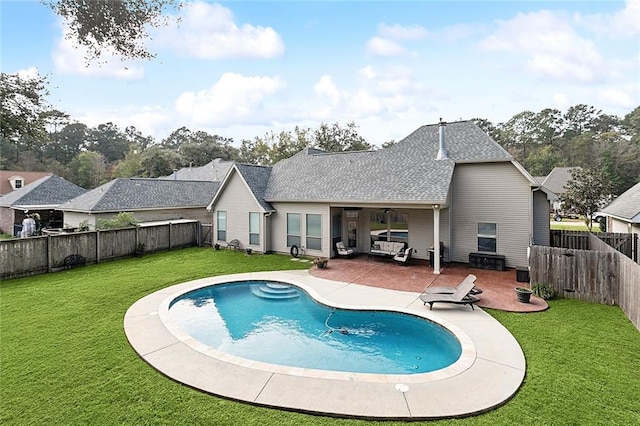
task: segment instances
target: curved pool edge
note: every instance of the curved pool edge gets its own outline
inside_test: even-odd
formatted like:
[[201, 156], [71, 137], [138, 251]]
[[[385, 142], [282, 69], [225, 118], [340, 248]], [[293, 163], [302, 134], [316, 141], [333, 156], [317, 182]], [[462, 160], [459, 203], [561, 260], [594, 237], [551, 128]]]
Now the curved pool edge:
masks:
[[[306, 271], [282, 271], [276, 272], [251, 273], [212, 277], [175, 285], [151, 294], [134, 303], [125, 314], [124, 325], [126, 335], [135, 351], [148, 363], [166, 376], [191, 387], [220, 396], [265, 406], [336, 416], [397, 419], [428, 419], [465, 416], [486, 411], [501, 405], [515, 394], [524, 379], [525, 369], [524, 354], [514, 337], [498, 322], [480, 309], [471, 312], [467, 307], [442, 305], [429, 312], [420, 301], [417, 293], [401, 292], [321, 279], [312, 276]], [[444, 325], [460, 339], [463, 350], [462, 358], [447, 368], [428, 373], [408, 375], [385, 375], [328, 371], [278, 366], [231, 356], [201, 344], [175, 327], [170, 321], [166, 325], [162, 320], [170, 301], [178, 295], [203, 286], [242, 280], [270, 280], [287, 282], [300, 287], [321, 303], [347, 309], [379, 309], [397, 311], [420, 316]]]

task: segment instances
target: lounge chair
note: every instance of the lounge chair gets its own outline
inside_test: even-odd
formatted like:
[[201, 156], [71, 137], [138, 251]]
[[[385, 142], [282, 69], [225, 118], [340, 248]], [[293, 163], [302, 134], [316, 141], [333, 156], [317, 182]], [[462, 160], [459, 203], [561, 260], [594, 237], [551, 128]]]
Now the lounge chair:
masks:
[[428, 302], [430, 305], [430, 310], [432, 310], [433, 304], [437, 302], [470, 305], [474, 311], [473, 303], [478, 302], [478, 299], [470, 294], [471, 291], [474, 287], [474, 282], [476, 278], [474, 275], [470, 274], [465, 279], [457, 288], [453, 294], [433, 293], [425, 292], [421, 294], [420, 298], [426, 306]]
[[340, 256], [349, 257], [354, 253], [354, 249], [344, 247], [344, 242], [340, 241], [336, 243], [337, 254]]
[[[473, 275], [469, 275], [455, 287], [443, 286], [431, 286], [424, 289], [423, 293], [436, 294], [452, 294], [456, 292], [465, 281], [467, 279], [471, 279], [468, 277], [473, 277], [473, 282], [477, 278]], [[478, 287], [474, 286], [472, 290], [470, 291], [470, 295], [476, 295], [480, 294], [484, 291]]]
[[408, 265], [410, 260], [413, 249], [412, 247], [408, 247], [407, 249], [403, 250], [394, 256], [393, 259], [396, 263], [397, 262], [402, 265]]

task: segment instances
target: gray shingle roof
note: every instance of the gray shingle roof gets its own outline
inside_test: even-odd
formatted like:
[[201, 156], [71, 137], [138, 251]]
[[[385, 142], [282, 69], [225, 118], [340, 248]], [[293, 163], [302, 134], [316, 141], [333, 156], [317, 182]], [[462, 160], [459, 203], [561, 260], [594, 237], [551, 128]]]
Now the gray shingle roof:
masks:
[[164, 208], [199, 207], [206, 207], [211, 201], [221, 182], [127, 178], [118, 178], [109, 182], [59, 206], [58, 210], [71, 211], [94, 212], [114, 212], [136, 210]]
[[56, 206], [80, 195], [88, 191], [56, 175], [50, 175], [41, 178], [19, 189], [15, 190], [10, 193], [0, 197], [0, 206], [10, 207], [21, 206]]
[[271, 201], [327, 201], [374, 202], [378, 201], [397, 202], [446, 202], [455, 162], [490, 161], [509, 161], [513, 158], [508, 153], [471, 121], [448, 123], [446, 130], [446, 147], [450, 157], [442, 160], [436, 160], [439, 147], [439, 124], [423, 126], [392, 147], [376, 151], [329, 153], [305, 150], [286, 160], [281, 161], [273, 167], [264, 199]]
[[579, 167], [555, 167], [549, 174], [542, 183], [542, 185], [556, 194], [560, 195], [566, 192], [565, 186], [568, 181], [572, 179], [571, 171]]
[[220, 181], [223, 179], [234, 163], [233, 161], [226, 161], [218, 158], [203, 166], [199, 167], [190, 167], [182, 168], [171, 174], [171, 175], [160, 177], [157, 179], [170, 180], [174, 179], [177, 180], [204, 181]]
[[640, 223], [640, 183], [638, 183], [622, 194], [608, 205], [608, 206], [601, 210], [601, 212], [621, 218], [625, 219], [633, 223]]
[[268, 211], [274, 210], [270, 203], [266, 202], [264, 198], [272, 168], [265, 166], [260, 166], [244, 164], [236, 164], [237, 169], [247, 183], [254, 196], [263, 208]]

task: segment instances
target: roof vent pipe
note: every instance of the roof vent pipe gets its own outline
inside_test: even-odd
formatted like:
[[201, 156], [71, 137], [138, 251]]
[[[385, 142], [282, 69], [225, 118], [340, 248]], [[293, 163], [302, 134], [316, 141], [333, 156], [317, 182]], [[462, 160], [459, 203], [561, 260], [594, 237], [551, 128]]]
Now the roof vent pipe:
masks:
[[437, 156], [437, 160], [440, 160], [448, 158], [448, 153], [447, 153], [445, 141], [446, 141], [446, 134], [445, 130], [446, 126], [446, 122], [443, 122], [441, 117], [440, 119], [439, 126], [439, 148]]
[[177, 169], [173, 169], [173, 179], [176, 180], [177, 180], [177, 174], [178, 170]]

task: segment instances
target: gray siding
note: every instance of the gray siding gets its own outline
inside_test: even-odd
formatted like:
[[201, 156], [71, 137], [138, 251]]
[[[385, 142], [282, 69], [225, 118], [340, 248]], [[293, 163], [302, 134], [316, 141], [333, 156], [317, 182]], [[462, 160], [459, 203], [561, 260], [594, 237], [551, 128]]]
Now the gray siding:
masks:
[[550, 242], [550, 212], [549, 214], [550, 205], [549, 201], [543, 191], [535, 191], [533, 194], [533, 244], [538, 245], [549, 246]]
[[457, 164], [453, 174], [451, 194], [452, 245], [450, 252], [453, 261], [467, 263], [469, 253], [477, 251], [477, 224], [481, 222], [486, 223], [496, 223], [497, 241], [497, 253], [506, 255], [506, 266], [513, 267], [527, 264], [527, 249], [529, 245], [532, 225], [531, 219], [532, 199], [530, 185], [528, 181], [512, 163], [507, 162], [499, 163]]
[[290, 248], [286, 245], [287, 239], [287, 213], [301, 213], [301, 245], [306, 247], [306, 225], [305, 214], [322, 214], [322, 250], [310, 250], [306, 249], [304, 253], [310, 256], [317, 256], [330, 257], [331, 250], [330, 219], [331, 221], [329, 205], [321, 203], [271, 203], [276, 211], [271, 216], [272, 232], [271, 239], [273, 251], [281, 253], [289, 253]]
[[[242, 248], [252, 248], [258, 251], [263, 251], [265, 239], [264, 226], [264, 221], [260, 220], [260, 245], [249, 245], [249, 212], [256, 212], [263, 213], [262, 209], [245, 183], [239, 175], [234, 172], [229, 178], [226, 184], [224, 191], [220, 196], [215, 204], [212, 218], [213, 222], [213, 234], [212, 239], [213, 243], [218, 243], [224, 246], [229, 241], [236, 239], [240, 241]], [[226, 211], [227, 225], [226, 241], [217, 240], [217, 228], [216, 217], [217, 211]]]

